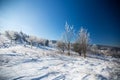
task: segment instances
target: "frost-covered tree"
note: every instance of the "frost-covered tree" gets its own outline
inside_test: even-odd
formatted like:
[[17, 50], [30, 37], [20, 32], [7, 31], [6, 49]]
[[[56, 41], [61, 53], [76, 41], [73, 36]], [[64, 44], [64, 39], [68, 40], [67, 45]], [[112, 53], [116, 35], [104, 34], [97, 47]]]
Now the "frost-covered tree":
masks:
[[11, 37], [9, 33], [9, 31], [5, 31], [5, 36], [9, 39], [11, 40], [11, 44], [12, 42], [12, 41]]
[[11, 40], [11, 43], [12, 45], [12, 41], [16, 41], [18, 37], [18, 33], [13, 31], [5, 31], [5, 35]]
[[64, 53], [65, 49], [65, 43], [61, 40], [60, 39], [57, 43], [57, 47], [59, 51]]
[[37, 47], [39, 47], [41, 45], [42, 41], [43, 40], [37, 37], [36, 38]]
[[43, 46], [44, 44], [44, 42], [45, 40], [41, 38], [39, 40], [39, 45]]
[[46, 39], [44, 43], [45, 46], [49, 46], [49, 40]]
[[84, 55], [85, 58], [86, 56], [86, 54], [89, 40], [89, 36], [90, 36], [86, 29], [82, 28], [81, 28], [78, 34], [78, 38], [77, 39], [79, 40], [77, 40], [80, 44], [80, 46], [81, 50]]
[[31, 46], [32, 49], [33, 44], [36, 39], [36, 37], [34, 36], [30, 36], [26, 38], [27, 42], [29, 42]]
[[0, 36], [0, 48], [2, 44], [3, 45], [5, 41], [4, 37], [1, 35]]
[[65, 31], [63, 35], [66, 47], [68, 51], [68, 55], [70, 55], [71, 45], [71, 43], [73, 39], [74, 35], [74, 31], [73, 26], [68, 25], [66, 21], [65, 27]]
[[59, 51], [64, 53], [65, 49], [66, 49], [65, 38], [64, 37], [64, 33], [61, 37], [61, 39], [57, 41], [57, 47]]
[[26, 37], [28, 37], [26, 34], [21, 31], [19, 34], [20, 38], [19, 36], [19, 40], [22, 44], [23, 42], [25, 46], [26, 44]]
[[98, 49], [98, 46], [95, 44], [93, 44], [91, 48], [91, 50], [95, 53], [97, 53]]

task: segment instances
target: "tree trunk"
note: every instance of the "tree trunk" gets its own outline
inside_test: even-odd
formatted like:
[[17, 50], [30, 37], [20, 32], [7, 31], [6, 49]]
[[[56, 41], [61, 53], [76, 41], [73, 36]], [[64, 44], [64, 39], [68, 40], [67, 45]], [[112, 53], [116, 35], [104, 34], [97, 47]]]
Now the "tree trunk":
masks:
[[64, 50], [63, 48], [63, 52], [64, 54]]
[[37, 48], [39, 48], [39, 42], [37, 45]]
[[26, 47], [26, 42], [24, 42], [24, 47]]
[[11, 46], [12, 44], [12, 39], [11, 41]]
[[70, 41], [68, 44], [68, 55], [70, 55]]
[[70, 50], [68, 53], [69, 57], [70, 55]]
[[31, 43], [31, 50], [32, 48], [32, 41]]
[[86, 58], [86, 50], [83, 50], [84, 58]]
[[79, 56], [81, 56], [81, 52], [79, 52]]

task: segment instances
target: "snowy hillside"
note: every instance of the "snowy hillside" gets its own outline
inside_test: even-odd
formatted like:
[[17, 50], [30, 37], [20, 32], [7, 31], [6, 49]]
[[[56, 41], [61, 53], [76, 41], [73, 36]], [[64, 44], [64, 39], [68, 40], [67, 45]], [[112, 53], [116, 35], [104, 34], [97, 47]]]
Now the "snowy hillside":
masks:
[[[94, 55], [88, 52], [86, 58], [83, 57], [78, 55], [78, 53], [72, 52], [71, 56], [69, 56], [65, 53], [68, 53], [66, 52], [63, 54], [60, 53], [55, 47], [51, 47], [39, 45], [39, 47], [37, 46], [33, 46], [31, 49], [31, 45], [27, 44], [25, 45], [24, 46], [24, 42], [21, 40], [23, 43], [18, 43], [12, 42], [12, 45], [10, 40], [11, 39], [9, 39], [3, 35], [0, 35], [0, 80], [119, 80], [120, 78], [120, 59], [118, 58], [114, 58], [110, 56], [108, 56]], [[21, 39], [17, 39], [19, 40]]]
[[[108, 58], [104, 60], [105, 59], [98, 59], [94, 56], [90, 56], [93, 58], [88, 57], [86, 58], [74, 56], [68, 56], [59, 54], [56, 52], [58, 51], [53, 48], [46, 47], [38, 49], [39, 48], [33, 47], [33, 49], [19, 45], [18, 46], [14, 46], [9, 48], [0, 49], [0, 79], [3, 80], [113, 80], [113, 78], [118, 78], [118, 75], [114, 75], [112, 74], [116, 68], [116, 67], [120, 62], [120, 61], [116, 59]], [[120, 68], [119, 67], [117, 71], [120, 70]], [[117, 62], [115, 61], [117, 60]]]

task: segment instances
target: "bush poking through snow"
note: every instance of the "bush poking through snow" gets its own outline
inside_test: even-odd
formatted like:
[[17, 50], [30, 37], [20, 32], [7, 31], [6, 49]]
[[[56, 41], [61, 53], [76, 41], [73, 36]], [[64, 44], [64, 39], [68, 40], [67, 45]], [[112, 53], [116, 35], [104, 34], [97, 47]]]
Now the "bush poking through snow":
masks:
[[12, 50], [12, 53], [16, 53], [16, 51], [14, 50]]
[[80, 43], [75, 42], [73, 45], [73, 51], [78, 52], [81, 57], [81, 54], [82, 48]]
[[58, 41], [57, 43], [57, 47], [60, 52], [63, 53], [64, 53], [65, 49], [65, 43], [61, 41]]
[[93, 51], [93, 53], [98, 53], [99, 51], [98, 50], [98, 46], [95, 44], [94, 43], [91, 47], [91, 51]]

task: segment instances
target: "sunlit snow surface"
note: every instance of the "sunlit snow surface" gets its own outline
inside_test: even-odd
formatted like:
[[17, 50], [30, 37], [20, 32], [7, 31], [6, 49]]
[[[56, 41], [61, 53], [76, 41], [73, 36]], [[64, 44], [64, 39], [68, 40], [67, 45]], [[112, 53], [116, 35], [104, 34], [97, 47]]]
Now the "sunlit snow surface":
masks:
[[[110, 80], [111, 75], [110, 72], [114, 72], [113, 71], [116, 67], [115, 65], [119, 64], [119, 59], [115, 59], [110, 57], [103, 58], [98, 56], [97, 57], [93, 56], [90, 56], [86, 58], [81, 57], [77, 56], [70, 56], [59, 54], [58, 53], [57, 49], [48, 47], [43, 47], [39, 48], [33, 47], [33, 49], [29, 48], [29, 46], [27, 47], [25, 47], [21, 45], [17, 46], [12, 46], [14, 47], [0, 49], [0, 80]], [[118, 76], [114, 76], [115, 78]]]

